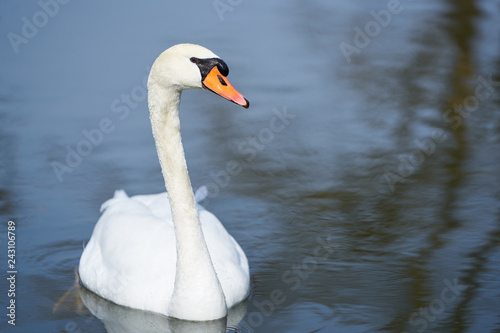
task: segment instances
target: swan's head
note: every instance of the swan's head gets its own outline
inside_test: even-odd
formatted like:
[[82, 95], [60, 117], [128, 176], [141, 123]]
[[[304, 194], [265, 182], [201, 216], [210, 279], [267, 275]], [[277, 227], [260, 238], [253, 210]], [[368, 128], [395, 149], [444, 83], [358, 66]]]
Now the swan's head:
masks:
[[225, 62], [211, 51], [201, 46], [193, 44], [179, 44], [169, 48], [165, 51], [157, 58], [152, 67], [149, 79], [148, 84], [154, 83], [165, 87], [172, 87], [180, 91], [188, 89], [205, 89], [213, 92], [218, 95], [243, 107], [248, 108], [249, 104], [248, 100], [231, 86], [227, 78], [229, 70]]

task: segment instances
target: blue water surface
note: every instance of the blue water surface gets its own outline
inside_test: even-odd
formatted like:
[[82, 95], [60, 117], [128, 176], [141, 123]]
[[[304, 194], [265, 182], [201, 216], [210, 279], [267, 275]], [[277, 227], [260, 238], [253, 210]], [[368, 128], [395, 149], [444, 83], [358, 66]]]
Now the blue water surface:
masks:
[[[0, 2], [0, 309], [0, 331], [11, 332], [333, 332], [500, 332], [500, 282], [500, 8], [497, 2], [484, 0], [284, 1], [130, 1], [8, 0]], [[100, 205], [119, 188], [132, 195], [162, 192], [164, 188], [150, 127], [144, 84], [153, 61], [164, 49], [181, 42], [198, 43], [212, 50], [229, 64], [231, 83], [251, 101], [248, 111], [205, 91], [184, 91], [181, 106], [182, 134], [193, 187], [207, 186], [209, 197], [202, 203], [216, 215], [247, 253], [251, 269], [253, 292], [235, 320], [196, 325], [121, 308], [71, 289], [81, 252], [100, 214]], [[8, 221], [16, 222], [16, 296], [9, 297]], [[9, 300], [15, 299], [15, 327], [8, 323]], [[238, 174], [228, 176], [228, 161], [242, 167]], [[81, 304], [81, 296], [94, 306], [90, 311]]]

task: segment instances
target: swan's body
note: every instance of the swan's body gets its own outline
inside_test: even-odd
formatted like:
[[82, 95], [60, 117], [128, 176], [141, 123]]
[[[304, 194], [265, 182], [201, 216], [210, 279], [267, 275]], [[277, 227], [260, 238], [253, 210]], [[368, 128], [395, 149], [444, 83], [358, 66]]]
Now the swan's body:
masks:
[[177, 318], [197, 321], [218, 319], [227, 316], [227, 309], [245, 299], [249, 291], [249, 272], [247, 258], [238, 244], [228, 233], [216, 217], [196, 204], [188, 175], [181, 138], [178, 111], [181, 91], [187, 89], [206, 88], [244, 107], [248, 107], [248, 101], [224, 79], [228, 72], [226, 64], [210, 51], [200, 46], [189, 44], [179, 44], [163, 52], [154, 63], [148, 81], [148, 101], [153, 132], [162, 171], [168, 193], [129, 197], [122, 191], [117, 191], [114, 198], [102, 204], [104, 212], [96, 225], [91, 238], [82, 255], [79, 268], [80, 279], [84, 286], [102, 297], [118, 304], [138, 309], [156, 312]]

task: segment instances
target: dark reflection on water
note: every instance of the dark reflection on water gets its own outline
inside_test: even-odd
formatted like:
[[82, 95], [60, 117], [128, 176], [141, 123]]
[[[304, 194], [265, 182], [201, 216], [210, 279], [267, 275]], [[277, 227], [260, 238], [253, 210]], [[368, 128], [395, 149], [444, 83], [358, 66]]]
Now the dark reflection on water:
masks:
[[[184, 40], [204, 44], [223, 57], [231, 69], [230, 82], [250, 99], [251, 108], [245, 112], [205, 92], [187, 92], [183, 95], [181, 121], [192, 186], [207, 185], [211, 192], [204, 205], [216, 214], [243, 247], [250, 261], [254, 290], [242, 319], [230, 324], [245, 332], [490, 332], [499, 331], [500, 247], [500, 102], [499, 7], [490, 1], [443, 1], [402, 1], [399, 13], [391, 15], [390, 22], [347, 59], [339, 46], [343, 41], [355, 45], [355, 27], [363, 28], [374, 19], [370, 11], [387, 10], [387, 1], [363, 2], [320, 1], [279, 4], [242, 2], [219, 18], [210, 1], [195, 10], [191, 4], [107, 4], [73, 3], [67, 6], [15, 55], [7, 42], [0, 53], [12, 66], [2, 66], [0, 86], [0, 213], [3, 220], [14, 219], [19, 226], [19, 328], [27, 332], [101, 332], [112, 331], [101, 312], [96, 318], [67, 301], [55, 315], [50, 309], [73, 283], [73, 269], [99, 215], [98, 206], [120, 187], [132, 194], [162, 192], [163, 187], [150, 130], [145, 101], [140, 99], [123, 121], [110, 108], [112, 101], [140, 86], [147, 67], [165, 47]], [[65, 160], [67, 145], [74, 147], [83, 139], [82, 130], [94, 128], [104, 116], [113, 120], [116, 129], [59, 184], [50, 163]], [[20, 18], [40, 10], [35, 1], [30, 8], [9, 7], [13, 14], [0, 20], [3, 31], [20, 31]], [[227, 179], [227, 161], [238, 161], [242, 172]], [[89, 21], [92, 12], [93, 25], [82, 31], [80, 23]], [[123, 319], [145, 314], [125, 313]]]

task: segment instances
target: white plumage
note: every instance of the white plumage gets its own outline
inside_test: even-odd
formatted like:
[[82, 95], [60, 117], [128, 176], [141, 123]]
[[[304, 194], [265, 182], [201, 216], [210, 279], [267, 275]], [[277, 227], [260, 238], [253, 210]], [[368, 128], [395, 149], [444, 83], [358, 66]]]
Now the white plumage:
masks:
[[[102, 204], [103, 214], [96, 225], [92, 237], [86, 247], [80, 262], [80, 276], [86, 287], [97, 292], [100, 296], [116, 303], [134, 308], [167, 314], [165, 304], [172, 294], [175, 280], [176, 254], [174, 227], [167, 193], [147, 195], [127, 196], [123, 190], [115, 191], [115, 196]], [[202, 229], [214, 267], [222, 287], [228, 307], [237, 304], [248, 293], [247, 284], [249, 278], [247, 258], [238, 244], [213, 214], [198, 205]]]
[[235, 89], [230, 86], [213, 87], [200, 71], [200, 65], [193, 62], [193, 56], [201, 59], [218, 57], [210, 51], [198, 45], [180, 44], [165, 51], [154, 63], [148, 82], [150, 115], [158, 154], [168, 193], [128, 197], [123, 190], [116, 191], [114, 197], [103, 204], [101, 210], [103, 214], [95, 226], [92, 236], [81, 257], [79, 271], [81, 282], [87, 288], [102, 297], [115, 303], [133, 308], [155, 312], [182, 319], [199, 321], [218, 319], [227, 315], [227, 309], [244, 300], [249, 292], [249, 271], [247, 259], [242, 249], [214, 215], [195, 202], [200, 201], [207, 195], [207, 189], [202, 187], [194, 196], [189, 179], [180, 134], [178, 111], [181, 90], [206, 87], [218, 94], [248, 108], [248, 102], [240, 95], [226, 96], [225, 90], [220, 93], [216, 89]]

